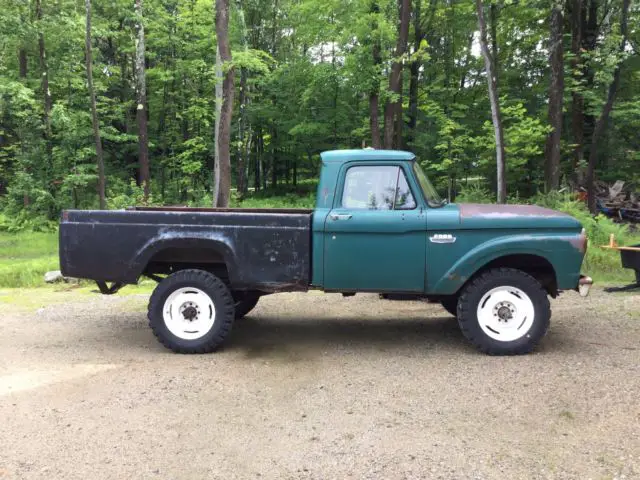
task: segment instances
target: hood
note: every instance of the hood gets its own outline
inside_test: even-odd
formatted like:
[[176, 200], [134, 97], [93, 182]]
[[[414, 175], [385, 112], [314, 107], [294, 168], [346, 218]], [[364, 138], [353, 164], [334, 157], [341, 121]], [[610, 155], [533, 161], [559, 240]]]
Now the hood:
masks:
[[460, 204], [459, 208], [461, 228], [521, 228], [526, 229], [545, 228], [582, 229], [580, 222], [570, 215], [554, 210], [533, 205], [509, 205], [487, 204]]

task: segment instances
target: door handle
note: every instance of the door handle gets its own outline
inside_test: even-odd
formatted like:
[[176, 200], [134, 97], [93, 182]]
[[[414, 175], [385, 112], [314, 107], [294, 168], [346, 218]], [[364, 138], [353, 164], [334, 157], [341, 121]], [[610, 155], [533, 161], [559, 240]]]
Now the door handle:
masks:
[[350, 214], [331, 214], [331, 219], [335, 221], [342, 220], [348, 220], [352, 218], [352, 215]]

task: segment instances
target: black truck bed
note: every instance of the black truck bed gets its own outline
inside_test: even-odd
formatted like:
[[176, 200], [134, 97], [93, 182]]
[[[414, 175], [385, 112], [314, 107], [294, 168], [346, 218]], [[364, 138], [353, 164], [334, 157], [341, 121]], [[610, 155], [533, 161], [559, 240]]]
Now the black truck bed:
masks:
[[202, 268], [207, 269], [228, 280], [231, 288], [238, 290], [278, 291], [307, 289], [311, 278], [311, 232], [312, 210], [256, 209], [212, 209], [167, 207], [163, 208], [134, 208], [126, 210], [106, 211], [67, 210], [63, 212], [60, 227], [60, 262], [62, 273], [66, 276], [109, 282], [134, 283], [144, 274], [165, 274], [183, 268]]

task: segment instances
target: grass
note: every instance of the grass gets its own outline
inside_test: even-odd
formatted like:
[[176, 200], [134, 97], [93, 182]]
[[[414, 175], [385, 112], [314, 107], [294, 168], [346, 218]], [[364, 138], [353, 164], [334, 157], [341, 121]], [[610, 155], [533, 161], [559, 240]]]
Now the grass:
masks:
[[44, 273], [51, 270], [59, 270], [58, 249], [58, 237], [56, 232], [26, 232], [12, 233], [0, 232], [0, 287], [9, 287], [18, 288], [42, 286]]
[[[61, 304], [69, 302], [77, 302], [88, 301], [100, 293], [94, 283], [88, 281], [77, 284], [67, 284], [63, 283], [53, 284], [42, 284], [37, 287], [0, 288], [0, 308], [4, 305], [8, 305], [21, 311], [34, 312], [41, 308], [56, 304]], [[152, 291], [156, 284], [153, 280], [144, 279], [137, 285], [131, 285], [117, 292], [114, 296], [149, 295]], [[138, 302], [127, 302], [117, 307], [122, 311], [145, 311], [146, 304]]]

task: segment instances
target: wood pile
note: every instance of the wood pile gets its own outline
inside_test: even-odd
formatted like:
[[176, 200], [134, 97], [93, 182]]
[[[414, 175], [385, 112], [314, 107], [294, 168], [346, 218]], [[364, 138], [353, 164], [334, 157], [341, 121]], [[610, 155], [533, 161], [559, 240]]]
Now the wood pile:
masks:
[[604, 182], [599, 181], [595, 183], [596, 195], [596, 202], [598, 210], [606, 216], [619, 219], [621, 221], [640, 222], [640, 193], [629, 185], [625, 185], [624, 181], [618, 180], [612, 185], [608, 185]]

